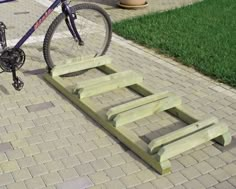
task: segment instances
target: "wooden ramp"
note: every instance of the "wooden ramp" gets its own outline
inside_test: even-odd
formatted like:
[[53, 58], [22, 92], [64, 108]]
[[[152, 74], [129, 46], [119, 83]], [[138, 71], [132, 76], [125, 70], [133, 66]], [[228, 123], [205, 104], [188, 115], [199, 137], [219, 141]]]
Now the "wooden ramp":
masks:
[[[231, 142], [231, 136], [227, 126], [223, 123], [218, 122], [217, 118], [211, 117], [205, 120], [202, 120], [186, 109], [181, 104], [181, 99], [177, 96], [168, 92], [163, 92], [159, 94], [155, 94], [151, 91], [145, 88], [142, 83], [143, 77], [132, 71], [118, 72], [112, 67], [110, 58], [104, 56], [81, 62], [72, 61], [67, 64], [53, 69], [51, 74], [45, 74], [45, 79], [59, 91], [66, 96], [69, 100], [80, 108], [129, 148], [157, 171], [161, 174], [169, 173], [171, 170], [170, 158], [211, 140], [224, 146]], [[126, 127], [127, 124], [163, 111], [166, 112], [188, 124], [189, 125], [182, 128], [155, 139], [148, 144]], [[99, 113], [90, 98], [90, 97], [120, 88], [125, 88], [125, 87], [142, 96], [142, 98], [111, 108], [104, 114]], [[108, 75], [102, 77], [82, 82], [74, 86], [62, 79], [61, 75], [93, 68], [98, 69]]]

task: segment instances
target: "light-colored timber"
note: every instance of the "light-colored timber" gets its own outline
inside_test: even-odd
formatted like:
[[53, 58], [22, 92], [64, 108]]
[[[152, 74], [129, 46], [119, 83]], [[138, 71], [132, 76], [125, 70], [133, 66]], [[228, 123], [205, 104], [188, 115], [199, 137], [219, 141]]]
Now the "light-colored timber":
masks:
[[51, 73], [53, 77], [56, 76], [64, 75], [70, 73], [76, 72], [89, 69], [98, 67], [104, 65], [109, 64], [112, 62], [111, 58], [104, 56], [100, 57], [97, 57], [88, 59], [81, 61], [75, 58], [76, 59], [70, 59], [64, 64], [56, 66], [52, 69]]
[[167, 134], [151, 141], [148, 146], [149, 147], [149, 151], [152, 155], [153, 154], [157, 153], [162, 146], [172, 142], [183, 137], [193, 133], [202, 129], [210, 126], [214, 124], [218, 123], [218, 119], [216, 117], [212, 117], [210, 118], [205, 120], [199, 121], [190, 125], [186, 126], [182, 128]]
[[168, 96], [148, 104], [143, 105], [124, 112], [122, 112], [116, 115], [113, 120], [114, 126], [118, 127], [138, 120], [154, 114], [155, 113], [161, 112], [167, 110], [176, 106], [180, 105], [182, 101], [181, 100], [178, 96]]
[[130, 71], [125, 71], [127, 72], [124, 72], [113, 74], [96, 79], [98, 80], [93, 79], [84, 83], [82, 83], [80, 84], [84, 87], [78, 88], [78, 87], [75, 89], [81, 99], [87, 97], [95, 96], [96, 95], [107, 92], [117, 89], [126, 87], [132, 85], [140, 83], [144, 82], [143, 81], [143, 77], [134, 72]]
[[[53, 69], [51, 75], [47, 73], [44, 76], [45, 79], [72, 102], [84, 111], [93, 119], [129, 148], [148, 164], [161, 174], [168, 174], [171, 170], [171, 164], [169, 159], [181, 153], [211, 140], [224, 146], [230, 143], [232, 137], [231, 136], [226, 125], [218, 122], [216, 118], [211, 118], [203, 120], [181, 104], [181, 99], [173, 94], [166, 92], [155, 94], [151, 89], [147, 89], [142, 83], [143, 78], [132, 72], [128, 71], [120, 73], [111, 63], [111, 59], [104, 57], [98, 57], [91, 61], [87, 60], [77, 63], [73, 60], [68, 60], [69, 65], [61, 66]], [[133, 132], [125, 127], [114, 127], [114, 123], [117, 126], [126, 124], [149, 115], [160, 111], [165, 111], [171, 115], [182, 120], [190, 125], [153, 140], [148, 144]], [[111, 108], [108, 112], [101, 112], [99, 107], [95, 107], [93, 101], [88, 97], [125, 86], [142, 97], [144, 97], [137, 100], [132, 101], [128, 103]], [[100, 78], [79, 83], [73, 90], [71, 84], [60, 78], [61, 75], [91, 68], [96, 68], [108, 75]], [[129, 77], [126, 75], [133, 75]]]
[[157, 154], [157, 157], [160, 162], [165, 161], [175, 156], [193, 148], [200, 145], [205, 143], [218, 137], [223, 134], [228, 132], [228, 128], [225, 124], [221, 123], [219, 123], [203, 129], [198, 132], [192, 134], [177, 140], [171, 143], [166, 145], [161, 148], [160, 149]]
[[163, 99], [173, 94], [167, 92], [163, 92], [163, 93], [156, 94], [147, 96], [124, 104], [122, 104], [118, 106], [110, 108], [108, 112], [106, 114], [108, 119], [111, 120], [118, 114], [141, 106], [147, 104], [148, 104], [155, 101]]

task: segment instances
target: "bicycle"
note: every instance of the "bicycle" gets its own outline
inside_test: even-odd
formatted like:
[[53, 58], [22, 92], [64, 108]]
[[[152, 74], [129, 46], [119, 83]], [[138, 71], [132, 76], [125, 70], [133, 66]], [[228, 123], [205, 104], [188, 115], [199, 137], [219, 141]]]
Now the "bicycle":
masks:
[[[64, 59], [70, 58], [78, 60], [85, 58], [100, 56], [105, 54], [110, 44], [112, 35], [112, 29], [110, 17], [104, 10], [95, 4], [85, 3], [78, 4], [71, 6], [69, 0], [54, 0], [51, 5], [17, 43], [14, 47], [7, 47], [6, 32], [6, 25], [0, 21], [0, 68], [5, 72], [12, 72], [13, 83], [12, 84], [15, 89], [19, 91], [23, 88], [24, 82], [16, 75], [16, 71], [20, 69], [25, 62], [26, 56], [21, 47], [25, 42], [39, 27], [58, 6], [61, 6], [61, 13], [53, 20], [46, 33], [43, 43], [43, 53], [49, 74], [54, 66], [65, 63]], [[10, 1], [8, 0], [3, 0], [1, 3]], [[73, 47], [67, 47], [71, 45]]]

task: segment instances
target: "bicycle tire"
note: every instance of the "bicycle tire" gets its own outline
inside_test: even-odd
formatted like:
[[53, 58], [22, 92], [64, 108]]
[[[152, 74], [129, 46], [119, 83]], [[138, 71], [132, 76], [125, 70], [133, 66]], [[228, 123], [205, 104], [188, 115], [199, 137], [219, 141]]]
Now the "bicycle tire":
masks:
[[[100, 14], [106, 25], [106, 31], [104, 45], [103, 43], [102, 49], [99, 50], [99, 53], [95, 54], [94, 57], [104, 55], [107, 51], [110, 45], [112, 36], [112, 26], [110, 18], [108, 14], [100, 7], [94, 4], [84, 3], [80, 4], [78, 4], [71, 7], [72, 11], [76, 12], [81, 12], [86, 10], [93, 11], [94, 11]], [[60, 13], [51, 24], [49, 27], [44, 39], [43, 48], [43, 53], [47, 66], [49, 73], [53, 68], [53, 67], [57, 65], [57, 64], [53, 59], [51, 53], [51, 45], [53, 37], [57, 29], [61, 23], [64, 23], [65, 15], [62, 13]], [[73, 39], [72, 35], [71, 34], [71, 39]], [[68, 29], [67, 27], [67, 31], [69, 31]], [[82, 19], [86, 20], [83, 18], [82, 18]]]

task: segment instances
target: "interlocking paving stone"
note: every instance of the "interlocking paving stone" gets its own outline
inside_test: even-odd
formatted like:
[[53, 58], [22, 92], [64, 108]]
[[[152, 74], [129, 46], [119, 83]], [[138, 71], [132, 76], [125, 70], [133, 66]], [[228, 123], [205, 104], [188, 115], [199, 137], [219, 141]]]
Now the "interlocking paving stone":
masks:
[[93, 186], [93, 182], [86, 176], [82, 177], [80, 177], [80, 178], [65, 182], [61, 184], [59, 184], [57, 185], [57, 189], [85, 189], [90, 187]]
[[140, 172], [136, 173], [136, 175], [141, 182], [143, 183], [148, 182], [152, 180], [156, 179], [155, 173], [154, 175], [153, 172], [151, 170], [145, 169], [147, 170], [141, 170]]
[[21, 169], [33, 166], [36, 164], [34, 159], [30, 156], [29, 157], [25, 157], [17, 160], [18, 163], [21, 168]]
[[201, 174], [200, 173], [196, 168], [192, 167], [189, 167], [180, 171], [184, 176], [190, 180], [191, 180], [200, 176]]
[[42, 178], [44, 182], [46, 185], [47, 186], [55, 185], [63, 182], [62, 178], [60, 176], [57, 172], [53, 172], [55, 173], [50, 173], [46, 175], [43, 175]]
[[167, 175], [167, 177], [174, 185], [180, 185], [186, 182], [187, 180], [181, 173], [177, 172], [169, 175]]
[[215, 186], [216, 189], [235, 189], [235, 187], [228, 182], [226, 181], [223, 182], [216, 185]]
[[201, 174], [205, 174], [214, 170], [214, 169], [211, 165], [204, 161], [203, 161], [198, 164], [194, 165], [194, 166]]
[[207, 160], [205, 161], [207, 162], [213, 167], [216, 169], [225, 165], [226, 165], [226, 162], [225, 162], [217, 156], [210, 158]]
[[156, 188], [159, 189], [168, 189], [173, 187], [174, 185], [169, 181], [170, 180], [164, 177], [160, 177], [162, 178], [158, 178], [152, 181], [151, 181]]
[[131, 162], [124, 164], [120, 166], [121, 168], [124, 172], [125, 173], [128, 175], [135, 173], [140, 171], [140, 168], [134, 163], [136, 162]]
[[197, 178], [198, 181], [207, 188], [208, 188], [217, 184], [218, 182], [214, 177], [209, 174], [204, 174], [206, 175], [202, 175]]
[[46, 166], [48, 171], [51, 172], [56, 172], [65, 168], [65, 167], [61, 161], [59, 160], [54, 160], [56, 161], [49, 162], [44, 165]]
[[209, 146], [203, 149], [203, 151], [209, 155], [210, 156], [215, 156], [221, 153], [222, 152], [215, 147], [211, 145], [212, 146]]
[[6, 162], [5, 162], [1, 164], [0, 165], [0, 166], [4, 173], [7, 173], [16, 171], [20, 169], [20, 167], [19, 167], [17, 162], [14, 160]]
[[142, 183], [140, 181], [134, 174], [132, 175], [128, 175], [130, 176], [123, 177], [120, 179], [127, 188], [130, 188], [138, 185]]
[[236, 189], [236, 176], [232, 177], [228, 180]]
[[0, 146], [0, 153], [5, 152], [6, 152], [13, 149], [12, 145], [10, 145], [12, 144], [8, 142], [6, 143], [1, 143]]
[[175, 159], [171, 161], [172, 169], [173, 174], [175, 172], [177, 172], [185, 168], [184, 167], [178, 160], [177, 160]]
[[210, 174], [217, 180], [220, 182], [227, 180], [229, 177], [230, 179], [230, 175], [222, 169], [220, 168], [218, 169], [217, 169], [209, 173]]
[[95, 172], [94, 174], [90, 174], [89, 177], [95, 185], [102, 184], [110, 180], [110, 179], [104, 171], [99, 171], [101, 172]]
[[218, 155], [218, 157], [222, 159], [222, 160], [228, 164], [236, 160], [236, 157], [230, 152], [224, 152]]
[[198, 181], [194, 179], [190, 181], [183, 184], [184, 185], [186, 189], [205, 189], [205, 187]]
[[95, 156], [90, 152], [87, 152], [80, 154], [77, 156], [82, 163], [88, 163], [96, 160]]
[[56, 150], [49, 152], [51, 156], [54, 160], [57, 160], [65, 158], [68, 156], [64, 149], [56, 149]]
[[103, 159], [98, 159], [100, 160], [96, 160], [92, 162], [91, 163], [91, 164], [96, 171], [100, 171], [110, 168], [109, 164]]
[[45, 187], [45, 183], [43, 181], [41, 177], [36, 177], [25, 181], [25, 183], [28, 189], [43, 189], [41, 188]]
[[0, 175], [0, 186], [2, 186], [13, 183], [14, 181], [14, 180], [11, 174], [4, 174]]
[[56, 106], [51, 102], [45, 102], [43, 103], [32, 105], [26, 106], [26, 108], [28, 111], [29, 112], [35, 112], [45, 110]]
[[25, 182], [16, 182], [18, 183], [14, 183], [7, 185], [7, 188], [9, 189], [27, 189], [25, 184], [23, 183]]
[[147, 183], [141, 184], [138, 186], [135, 187], [138, 189], [157, 189], [153, 186], [155, 185], [153, 185], [149, 182]]
[[75, 156], [70, 156], [70, 157], [62, 159], [61, 160], [65, 166], [66, 168], [70, 168], [74, 167], [78, 165], [80, 165], [80, 163], [79, 159]]
[[231, 176], [235, 176], [236, 174], [236, 164], [235, 163], [231, 163], [223, 167], [223, 170], [229, 174]]
[[18, 182], [30, 179], [31, 177], [32, 179], [32, 177], [29, 171], [27, 170], [29, 169], [21, 169], [21, 170], [13, 172], [12, 174], [16, 182]]
[[35, 165], [37, 166], [33, 166], [28, 168], [32, 176], [35, 177], [41, 176], [47, 174], [48, 172], [47, 168], [43, 165]]
[[120, 167], [114, 167], [109, 169], [108, 169], [105, 171], [109, 177], [113, 180], [113, 179], [117, 179], [121, 177], [125, 176], [125, 174]]
[[35, 161], [39, 164], [42, 164], [52, 161], [52, 159], [50, 155], [48, 155], [50, 154], [45, 152], [43, 153], [42, 153], [35, 155], [34, 156]]
[[58, 171], [60, 175], [63, 179], [65, 181], [71, 180], [76, 178], [79, 177], [79, 176], [75, 169], [73, 168], [69, 168], [71, 169], [66, 169], [59, 171]]
[[91, 174], [95, 172], [94, 168], [89, 164], [91, 163], [85, 163], [87, 164], [82, 164], [75, 167], [76, 171], [80, 174], [79, 175], [83, 176]]
[[184, 156], [178, 159], [179, 162], [186, 167], [193, 166], [191, 165], [197, 164], [197, 162], [192, 156], [188, 155], [184, 155]]
[[17, 149], [13, 150], [10, 150], [6, 152], [6, 154], [9, 160], [14, 160], [19, 159], [24, 157], [24, 155], [22, 151], [20, 150], [22, 149]]
[[125, 162], [122, 157], [123, 156], [121, 156], [118, 154], [110, 157], [107, 157], [106, 160], [110, 165], [111, 166], [113, 167], [118, 166], [124, 164]]

